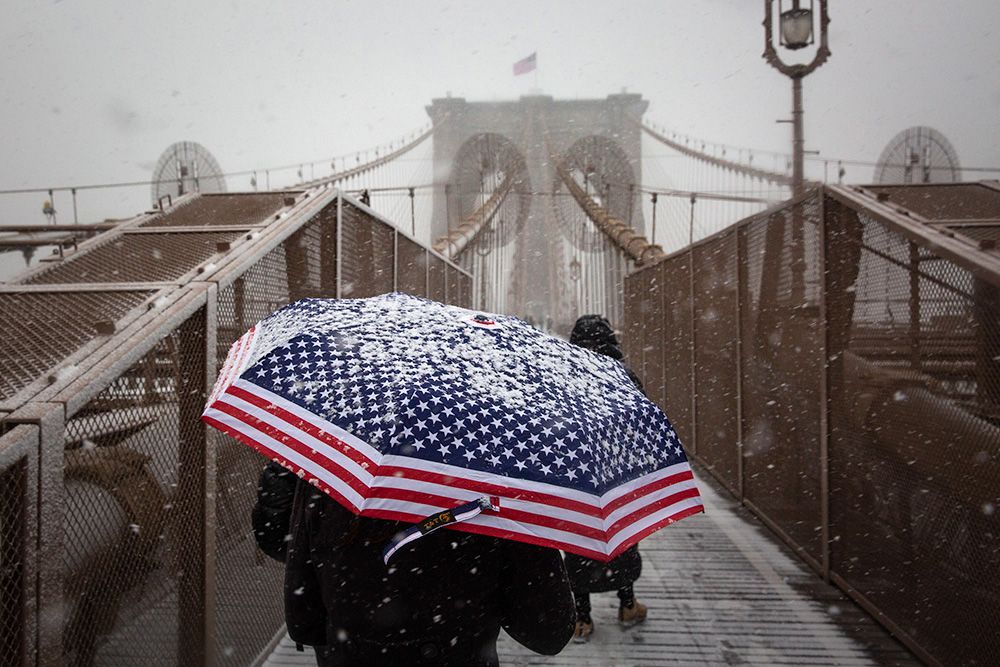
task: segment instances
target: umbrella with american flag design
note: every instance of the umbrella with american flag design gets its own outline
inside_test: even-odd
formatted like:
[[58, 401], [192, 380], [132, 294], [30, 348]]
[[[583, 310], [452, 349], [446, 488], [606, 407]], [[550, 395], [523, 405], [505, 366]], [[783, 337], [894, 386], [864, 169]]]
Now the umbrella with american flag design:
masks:
[[416, 523], [412, 536], [396, 536], [404, 543], [439, 525], [551, 547], [607, 562], [657, 529], [705, 509], [679, 439], [663, 411], [644, 396], [619, 362], [546, 334], [515, 317], [479, 313], [404, 294], [394, 293], [368, 299], [306, 299], [287, 306], [258, 323], [232, 346], [204, 412], [203, 420], [299, 474], [358, 515]]

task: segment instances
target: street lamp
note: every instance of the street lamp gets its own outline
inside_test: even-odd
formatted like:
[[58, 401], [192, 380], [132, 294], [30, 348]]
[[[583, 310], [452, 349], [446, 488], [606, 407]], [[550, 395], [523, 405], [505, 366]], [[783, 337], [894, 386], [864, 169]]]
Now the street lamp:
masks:
[[802, 79], [823, 64], [830, 56], [827, 37], [829, 18], [827, 11], [827, 0], [809, 0], [808, 8], [804, 7], [801, 0], [791, 0], [791, 8], [783, 10], [784, 0], [777, 0], [780, 25], [779, 46], [789, 50], [802, 49], [814, 43], [814, 5], [819, 4], [819, 23], [820, 43], [815, 55], [809, 64], [787, 64], [782, 61], [775, 48], [773, 30], [773, 8], [776, 0], [765, 0], [765, 48], [763, 56], [770, 65], [792, 79], [793, 87], [793, 195], [801, 193], [803, 186], [803, 158], [804, 150], [802, 108]]
[[782, 45], [791, 50], [801, 49], [813, 43], [813, 21], [812, 6], [808, 10], [794, 5], [793, 8], [780, 13], [781, 41]]

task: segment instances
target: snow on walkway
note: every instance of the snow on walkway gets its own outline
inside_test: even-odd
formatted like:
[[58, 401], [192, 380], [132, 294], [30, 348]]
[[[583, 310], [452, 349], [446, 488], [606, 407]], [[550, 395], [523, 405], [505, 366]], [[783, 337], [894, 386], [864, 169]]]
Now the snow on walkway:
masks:
[[[542, 666], [602, 667], [622, 665], [920, 665], [897, 642], [834, 587], [824, 583], [754, 518], [701, 474], [698, 478], [708, 512], [668, 527], [642, 542], [643, 574], [635, 586], [637, 598], [650, 608], [646, 623], [624, 631], [617, 626], [617, 598], [613, 592], [592, 596], [595, 633], [588, 644], [570, 644], [556, 657], [539, 656], [524, 648], [502, 633], [498, 649], [503, 666]], [[311, 651], [297, 652], [286, 636], [264, 664], [269, 667], [316, 664]]]

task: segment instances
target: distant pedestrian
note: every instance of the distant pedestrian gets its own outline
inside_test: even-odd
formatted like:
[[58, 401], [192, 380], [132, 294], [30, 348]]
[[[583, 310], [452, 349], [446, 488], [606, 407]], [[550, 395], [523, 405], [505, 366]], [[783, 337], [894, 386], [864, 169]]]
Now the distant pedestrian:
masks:
[[[576, 621], [573, 639], [577, 643], [588, 642], [595, 628], [591, 613], [590, 593], [617, 591], [619, 600], [618, 620], [622, 626], [627, 627], [644, 621], [647, 615], [647, 607], [636, 600], [633, 585], [641, 573], [642, 561], [636, 544], [611, 561], [606, 563], [569, 553], [565, 554], [565, 562], [575, 600], [576, 612]], [[569, 342], [620, 361], [623, 355], [613, 329], [607, 319], [600, 315], [583, 315], [575, 322]], [[629, 376], [641, 391], [642, 385], [638, 377], [626, 367]]]

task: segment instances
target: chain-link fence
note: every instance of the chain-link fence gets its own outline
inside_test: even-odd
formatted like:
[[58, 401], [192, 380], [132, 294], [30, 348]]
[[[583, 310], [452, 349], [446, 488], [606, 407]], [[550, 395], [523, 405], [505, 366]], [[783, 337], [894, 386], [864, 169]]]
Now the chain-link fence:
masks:
[[0, 664], [13, 665], [31, 662], [34, 656], [33, 620], [30, 616], [30, 603], [33, 573], [31, 563], [34, 551], [31, 547], [34, 535], [32, 528], [33, 510], [29, 495], [37, 490], [31, 475], [36, 474], [33, 446], [37, 441], [37, 435], [31, 426], [18, 426], [0, 437]]
[[65, 428], [64, 600], [65, 604], [64, 661], [71, 665], [174, 664], [181, 647], [181, 625], [192, 611], [181, 607], [186, 587], [199, 585], [191, 581], [199, 575], [198, 552], [190, 548], [192, 536], [200, 533], [199, 498], [204, 435], [198, 418], [205, 379], [205, 312], [203, 307], [162, 339], [71, 418]]
[[[821, 189], [740, 223], [629, 277], [626, 286], [629, 360], [666, 409], [691, 454], [823, 575], [836, 582], [924, 660], [933, 664], [994, 664], [1000, 661], [1000, 582], [995, 575], [1000, 565], [1000, 319], [1000, 258], [990, 234], [1000, 216], [1000, 190], [986, 184], [932, 188]], [[661, 322], [654, 341], [648, 333], [654, 320]]]
[[[282, 566], [257, 551], [249, 522], [259, 476], [266, 461], [252, 450], [205, 427], [199, 419], [210, 388], [232, 342], [256, 322], [282, 306], [303, 297], [367, 296], [398, 289], [469, 306], [471, 277], [331, 190], [297, 195], [226, 195], [191, 201], [159, 217], [140, 220], [59, 265], [32, 273], [25, 294], [1, 293], [22, 315], [0, 341], [0, 360], [17, 359], [3, 398], [35, 396], [15, 408], [0, 429], [0, 472], [0, 664], [140, 665], [254, 664], [282, 630]], [[30, 548], [42, 514], [62, 527], [52, 547], [36, 553]], [[37, 570], [62, 580], [54, 589], [32, 583]], [[43, 641], [45, 618], [61, 641]], [[48, 452], [40, 465], [49, 472], [39, 477], [35, 465], [40, 452]], [[167, 278], [179, 284], [141, 287]], [[58, 304], [61, 316], [41, 306]], [[74, 359], [70, 373], [58, 366]], [[43, 488], [36, 492], [33, 479], [43, 479]], [[223, 225], [225, 232], [201, 231]]]
[[994, 574], [1000, 569], [1000, 518], [996, 514], [1000, 487], [1000, 284], [976, 275], [973, 265], [963, 265], [883, 224], [869, 212], [833, 199], [826, 202], [835, 235], [827, 251], [854, 279], [828, 309], [830, 326], [842, 334], [831, 344], [830, 409], [830, 569], [840, 580], [864, 597], [871, 606], [888, 612], [897, 628], [943, 662], [954, 664], [994, 664], [1000, 660], [1000, 583]]

